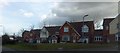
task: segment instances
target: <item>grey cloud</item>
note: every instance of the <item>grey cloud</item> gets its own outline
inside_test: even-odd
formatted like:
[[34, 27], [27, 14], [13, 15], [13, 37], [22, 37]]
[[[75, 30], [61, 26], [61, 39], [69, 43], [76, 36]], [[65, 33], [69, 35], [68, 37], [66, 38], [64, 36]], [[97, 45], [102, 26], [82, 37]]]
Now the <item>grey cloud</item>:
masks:
[[90, 15], [84, 19], [87, 20], [95, 20], [95, 22], [99, 22], [105, 17], [113, 17], [117, 15], [118, 7], [117, 5], [119, 4], [116, 2], [60, 2], [58, 6], [58, 7], [52, 9], [52, 13], [56, 13], [57, 14], [57, 18], [51, 18], [45, 19], [46, 22], [52, 24], [58, 24], [56, 25], [62, 24], [66, 21], [72, 21], [70, 20], [78, 21], [82, 21], [82, 17], [86, 14]]

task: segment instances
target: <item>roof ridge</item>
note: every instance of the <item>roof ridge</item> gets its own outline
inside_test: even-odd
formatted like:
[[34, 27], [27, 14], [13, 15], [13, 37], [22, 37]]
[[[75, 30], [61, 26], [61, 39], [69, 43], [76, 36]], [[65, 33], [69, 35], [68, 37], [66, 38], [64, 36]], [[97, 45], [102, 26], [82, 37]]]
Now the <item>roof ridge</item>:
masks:
[[[68, 22], [71, 23], [81, 23], [84, 21], [81, 21], [79, 22]], [[85, 21], [83, 22], [95, 22], [93, 21]]]
[[114, 18], [104, 18], [104, 20], [107, 19], [116, 19]]

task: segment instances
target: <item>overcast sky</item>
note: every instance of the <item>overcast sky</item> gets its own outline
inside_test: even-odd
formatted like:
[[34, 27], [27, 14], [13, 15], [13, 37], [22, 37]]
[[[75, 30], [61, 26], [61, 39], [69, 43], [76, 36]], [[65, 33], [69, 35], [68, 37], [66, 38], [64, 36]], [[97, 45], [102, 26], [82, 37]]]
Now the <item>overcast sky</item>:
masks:
[[113, 0], [115, 1], [111, 0], [112, 1], [108, 0], [104, 1], [101, 0], [101, 2], [97, 0], [90, 0], [92, 1], [84, 0], [74, 0], [76, 1], [68, 0], [70, 1], [66, 0], [67, 1], [57, 0], [59, 1], [49, 0], [50, 1], [46, 0], [42, 1], [43, 0], [28, 0], [30, 1], [26, 0], [17, 1], [13, 0], [10, 1], [6, 0], [0, 0], [0, 32], [1, 32], [0, 34], [2, 34], [3, 30], [3, 25], [4, 27], [4, 31], [10, 34], [19, 32], [22, 28], [26, 29], [30, 29], [30, 26], [34, 25], [36, 29], [37, 28], [43, 28], [41, 27], [45, 24], [44, 23], [47, 25], [61, 25], [66, 21], [82, 21], [82, 17], [87, 14], [90, 16], [86, 17], [85, 16], [85, 20], [93, 20], [96, 22], [94, 23], [100, 24], [102, 19], [105, 18], [113, 18], [117, 16], [118, 12], [118, 0]]

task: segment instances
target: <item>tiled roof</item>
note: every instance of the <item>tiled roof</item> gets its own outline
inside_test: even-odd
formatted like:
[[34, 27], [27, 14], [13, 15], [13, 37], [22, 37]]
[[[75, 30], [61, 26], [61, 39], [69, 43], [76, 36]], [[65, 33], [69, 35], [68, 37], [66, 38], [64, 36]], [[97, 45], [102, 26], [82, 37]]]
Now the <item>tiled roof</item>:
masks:
[[103, 35], [103, 29], [98, 29], [96, 30], [95, 31], [95, 35]]
[[115, 19], [116, 18], [105, 18], [103, 21], [103, 25], [108, 25], [111, 21]]
[[59, 30], [60, 26], [47, 26], [49, 27], [45, 27], [50, 34], [51, 35], [57, 33], [55, 32], [59, 32]]
[[40, 33], [41, 29], [33, 29], [29, 32], [34, 33], [34, 35], [40, 36]]
[[29, 31], [25, 30], [22, 34], [22, 37], [27, 34], [29, 34]]

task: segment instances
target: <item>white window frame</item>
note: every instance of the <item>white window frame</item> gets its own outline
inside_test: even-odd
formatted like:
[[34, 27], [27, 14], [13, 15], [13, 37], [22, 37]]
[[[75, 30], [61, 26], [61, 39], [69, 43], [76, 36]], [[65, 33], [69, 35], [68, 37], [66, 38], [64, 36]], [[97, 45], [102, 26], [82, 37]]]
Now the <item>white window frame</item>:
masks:
[[89, 32], [89, 27], [87, 25], [83, 25], [82, 28], [82, 32]]
[[101, 36], [95, 36], [94, 40], [97, 41], [102, 41], [103, 39], [103, 37]]
[[118, 41], [118, 37], [119, 38], [117, 33], [115, 36], [115, 41]]
[[68, 27], [64, 27], [64, 32], [69, 32], [69, 28]]

